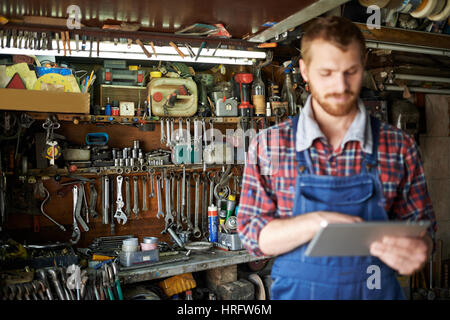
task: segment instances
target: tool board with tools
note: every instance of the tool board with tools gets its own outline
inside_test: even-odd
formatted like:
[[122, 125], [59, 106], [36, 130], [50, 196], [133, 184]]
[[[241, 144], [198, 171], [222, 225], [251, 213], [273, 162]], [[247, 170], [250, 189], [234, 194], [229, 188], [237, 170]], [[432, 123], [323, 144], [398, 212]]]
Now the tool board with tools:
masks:
[[[252, 89], [253, 78], [260, 78], [262, 65], [252, 68], [217, 66], [202, 72], [182, 63], [162, 63], [149, 67], [130, 68], [121, 61], [107, 61], [87, 69], [82, 67], [85, 80], [77, 79], [81, 92], [91, 88], [90, 114], [1, 111], [2, 135], [1, 159], [2, 187], [2, 232], [23, 243], [44, 245], [56, 243], [76, 250], [78, 256], [86, 248], [89, 271], [103, 261], [103, 257], [120, 272], [138, 268], [189, 262], [190, 254], [245, 251], [236, 232], [236, 221], [243, 171], [251, 138], [244, 131], [253, 130], [254, 134], [283, 119], [287, 115], [287, 109], [279, 112], [285, 105], [278, 91], [274, 90], [268, 101], [259, 99], [256, 111]], [[10, 282], [3, 293], [7, 299], [50, 298], [46, 288], [53, 292], [52, 298], [61, 300], [82, 298], [98, 300], [104, 290], [103, 297], [120, 298], [116, 288], [112, 296], [107, 291], [114, 276], [105, 266], [91, 275], [79, 270], [80, 262], [66, 259], [55, 253], [56, 258], [44, 265], [37, 265], [35, 259], [20, 259], [35, 267], [35, 282], [24, 285]], [[62, 64], [58, 60], [47, 68], [67, 69], [69, 74], [75, 75], [82, 69], [75, 64]], [[65, 278], [74, 273], [77, 280], [72, 284]], [[19, 267], [8, 258], [1, 264]], [[238, 253], [239, 260], [227, 260], [241, 262], [250, 259]], [[264, 88], [259, 88], [258, 94], [264, 96]], [[58, 276], [60, 285], [53, 281]]]

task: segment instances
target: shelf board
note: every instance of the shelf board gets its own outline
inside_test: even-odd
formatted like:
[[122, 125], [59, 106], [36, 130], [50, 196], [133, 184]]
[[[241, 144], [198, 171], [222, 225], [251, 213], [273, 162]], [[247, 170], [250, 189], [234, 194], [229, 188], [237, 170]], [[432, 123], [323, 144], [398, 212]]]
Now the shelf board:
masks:
[[[117, 123], [126, 124], [140, 124], [149, 123], [160, 124], [160, 118], [166, 119], [167, 117], [154, 117], [150, 120], [135, 116], [119, 116], [97, 115], [76, 114], [72, 114], [37, 112], [27, 112], [27, 114], [36, 120], [46, 120], [50, 114], [55, 115], [59, 121], [67, 121], [71, 122], [78, 121], [80, 122], [113, 124]], [[177, 121], [180, 118], [184, 120], [187, 119], [204, 119], [208, 122], [211, 118], [214, 123], [239, 123], [242, 117], [172, 117], [168, 117]], [[257, 117], [251, 117], [250, 120], [257, 120], [265, 118], [271, 121], [275, 121], [276, 117], [269, 117], [259, 116]]]
[[366, 40], [394, 44], [400, 44], [412, 46], [417, 46], [438, 49], [450, 50], [450, 35], [435, 33], [419, 31], [388, 27], [382, 27], [379, 29], [369, 29], [366, 24], [360, 23], [355, 23], [361, 30]]

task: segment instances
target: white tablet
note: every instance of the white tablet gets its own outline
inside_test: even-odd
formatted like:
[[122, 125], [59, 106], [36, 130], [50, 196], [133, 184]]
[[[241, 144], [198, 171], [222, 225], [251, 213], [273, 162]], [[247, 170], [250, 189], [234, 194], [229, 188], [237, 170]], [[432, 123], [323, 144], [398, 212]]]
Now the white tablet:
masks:
[[430, 221], [409, 222], [397, 221], [389, 221], [387, 222], [365, 222], [345, 224], [324, 224], [309, 244], [305, 252], [306, 256], [314, 257], [327, 256], [365, 256], [370, 255], [370, 245], [374, 242], [381, 239], [385, 236], [412, 237], [418, 237], [430, 226]]

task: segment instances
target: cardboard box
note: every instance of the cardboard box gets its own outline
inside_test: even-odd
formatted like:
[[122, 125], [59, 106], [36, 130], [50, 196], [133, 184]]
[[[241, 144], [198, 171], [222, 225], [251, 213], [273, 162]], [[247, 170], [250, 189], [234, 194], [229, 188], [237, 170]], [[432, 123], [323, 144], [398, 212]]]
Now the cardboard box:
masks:
[[68, 113], [72, 113], [89, 114], [90, 110], [90, 95], [86, 93], [56, 92], [32, 90], [8, 89], [2, 88], [0, 91], [0, 110], [32, 111], [43, 112]]

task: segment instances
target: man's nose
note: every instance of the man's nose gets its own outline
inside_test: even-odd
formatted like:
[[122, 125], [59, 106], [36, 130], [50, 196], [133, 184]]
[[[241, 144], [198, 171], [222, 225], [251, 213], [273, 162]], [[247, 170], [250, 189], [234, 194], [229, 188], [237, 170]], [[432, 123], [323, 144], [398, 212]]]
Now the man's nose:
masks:
[[336, 77], [335, 78], [335, 93], [342, 94], [344, 94], [349, 89], [348, 80], [345, 75], [344, 73], [337, 73]]

